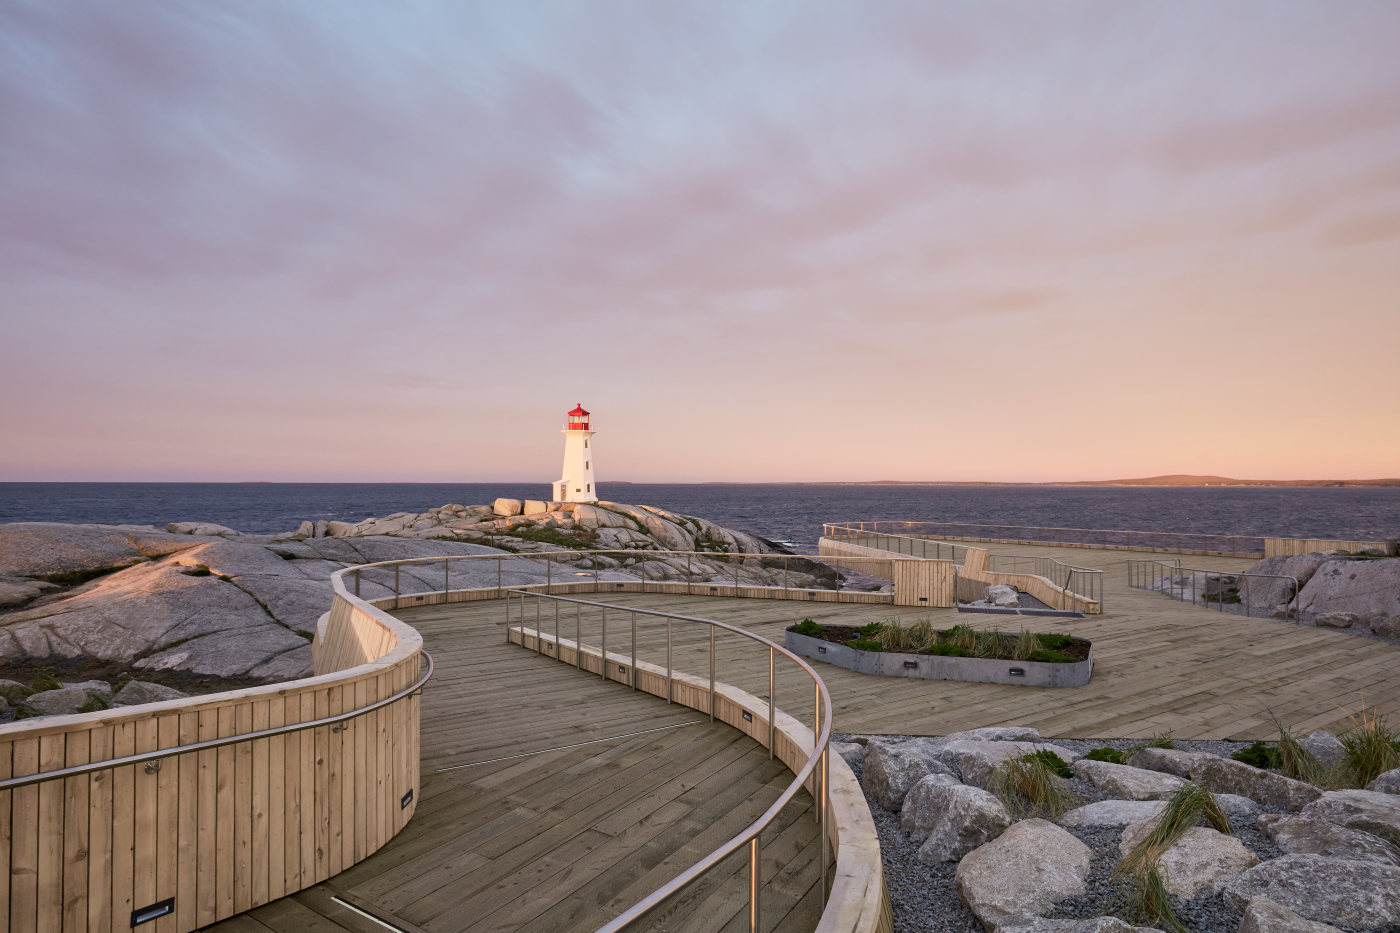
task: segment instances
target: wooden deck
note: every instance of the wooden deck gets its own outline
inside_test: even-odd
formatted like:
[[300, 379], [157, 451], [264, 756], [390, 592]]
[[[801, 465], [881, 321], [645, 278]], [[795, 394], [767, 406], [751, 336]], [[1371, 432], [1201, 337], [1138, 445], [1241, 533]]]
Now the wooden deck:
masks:
[[[758, 816], [792, 778], [760, 745], [707, 717], [506, 644], [500, 601], [445, 604], [395, 613], [422, 632], [439, 671], [424, 693], [422, 799], [416, 817], [383, 851], [325, 883], [210, 927], [221, 932], [382, 931], [385, 926], [350, 909], [355, 907], [399, 930], [438, 933], [589, 932], [669, 879]], [[1001, 724], [1032, 725], [1049, 737], [1137, 737], [1168, 729], [1178, 738], [1257, 738], [1272, 734], [1271, 714], [1298, 731], [1343, 730], [1362, 699], [1394, 717], [1400, 710], [1400, 647], [1329, 631], [1219, 613], [1128, 587], [1125, 563], [1131, 552], [995, 544], [993, 553], [1039, 554], [1105, 571], [1105, 614], [1078, 620], [1024, 619], [1033, 629], [1071, 632], [1095, 641], [1095, 677], [1085, 688], [1055, 689], [870, 677], [816, 663], [833, 696], [837, 732], [932, 735]], [[906, 622], [928, 613], [940, 624], [1002, 625], [1004, 618], [873, 605], [612, 593], [583, 599], [725, 621], [781, 642], [784, 627], [803, 618], [856, 625], [901, 611]], [[765, 929], [805, 933], [818, 919], [815, 823], [804, 792], [765, 842]], [[665, 931], [745, 929], [745, 861], [741, 855], [651, 926]], [[763, 698], [768, 696], [767, 660], [732, 636], [718, 637], [717, 678]], [[674, 624], [670, 653], [676, 668], [704, 676], [709, 666], [708, 628]], [[810, 724], [812, 696], [806, 677], [779, 660], [776, 705]], [[603, 612], [591, 605], [559, 615], [560, 634], [598, 645]], [[638, 615], [638, 660], [666, 664], [666, 625]], [[608, 621], [608, 651], [630, 653], [632, 613], [611, 611]], [[1242, 570], [1249, 560], [1201, 557], [1183, 561], [1198, 568]], [[555, 618], [545, 610], [543, 629], [552, 633]]]
[[[350, 909], [349, 904], [401, 930], [452, 933], [592, 931], [685, 869], [761, 815], [791, 782], [792, 774], [752, 738], [694, 711], [572, 669], [506, 643], [499, 602], [405, 610], [397, 614], [422, 633], [438, 667], [422, 698], [422, 799], [411, 823], [380, 852], [323, 884], [206, 928], [224, 933], [349, 931], [383, 933], [385, 926]], [[810, 795], [803, 791], [765, 837], [764, 921], [775, 930], [808, 933], [819, 917], [816, 827]], [[741, 855], [691, 888], [682, 903], [667, 905], [653, 917], [655, 928], [676, 931], [746, 930], [747, 859]]]

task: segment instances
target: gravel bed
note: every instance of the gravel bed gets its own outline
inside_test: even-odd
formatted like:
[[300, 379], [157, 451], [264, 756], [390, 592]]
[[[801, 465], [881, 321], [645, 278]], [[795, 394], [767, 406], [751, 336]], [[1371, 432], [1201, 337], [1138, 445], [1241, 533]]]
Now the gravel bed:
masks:
[[[866, 797], [881, 843], [882, 858], [893, 909], [896, 933], [983, 933], [984, 928], [962, 902], [953, 884], [958, 863], [927, 865], [918, 860], [918, 845], [911, 843], [899, 827], [899, 814], [886, 811], [867, 793]], [[1056, 919], [1083, 918], [1104, 915], [1123, 916], [1119, 911], [1127, 893], [1110, 877], [1117, 862], [1122, 828], [1086, 829], [1065, 827], [1094, 851], [1086, 895], [1063, 900], [1044, 916]], [[1185, 902], [1172, 901], [1179, 920], [1194, 933], [1236, 933], [1242, 914], [1229, 909], [1219, 896]], [[1264, 861], [1284, 854], [1256, 827], [1254, 816], [1232, 818], [1232, 827], [1240, 841]], [[1098, 747], [1129, 748], [1138, 741], [1130, 739], [1079, 740], [1075, 739], [1048, 739], [1044, 742], [1064, 747], [1082, 755]], [[1174, 743], [1178, 749], [1205, 752], [1228, 757], [1251, 743], [1223, 741], [1179, 740]], [[1068, 780], [1070, 790], [1086, 804], [1106, 799], [1092, 783], [1075, 777]], [[833, 741], [853, 741], [855, 735], [833, 735]], [[851, 767], [859, 781], [863, 772], [858, 761]], [[1264, 807], [1261, 812], [1286, 812]]]

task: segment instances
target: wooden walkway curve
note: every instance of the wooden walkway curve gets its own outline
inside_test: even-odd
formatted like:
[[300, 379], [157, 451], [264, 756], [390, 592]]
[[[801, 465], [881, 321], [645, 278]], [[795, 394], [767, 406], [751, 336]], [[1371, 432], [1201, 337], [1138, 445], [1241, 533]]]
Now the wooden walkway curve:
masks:
[[[763, 747], [737, 730], [689, 709], [573, 669], [506, 643], [500, 601], [410, 609], [393, 613], [422, 633], [438, 669], [423, 693], [421, 798], [415, 817], [383, 850], [325, 883], [206, 928], [221, 933], [284, 933], [345, 931], [383, 933], [387, 926], [412, 933], [500, 933], [591, 932], [749, 825], [782, 793], [794, 776]], [[817, 833], [810, 795], [803, 791], [764, 838], [764, 928], [785, 933], [810, 933], [819, 919]], [[655, 929], [702, 932], [746, 929], [747, 861], [741, 856], [697, 884], [653, 918]]]

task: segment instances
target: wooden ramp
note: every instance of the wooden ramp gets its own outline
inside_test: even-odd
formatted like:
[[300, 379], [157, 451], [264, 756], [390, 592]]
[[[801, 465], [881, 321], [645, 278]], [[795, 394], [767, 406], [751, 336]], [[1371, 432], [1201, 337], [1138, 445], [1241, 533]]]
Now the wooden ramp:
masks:
[[[756, 820], [792, 781], [792, 773], [754, 740], [697, 712], [601, 679], [507, 644], [499, 601], [405, 610], [396, 614], [421, 632], [438, 670], [424, 692], [422, 711], [422, 798], [412, 822], [379, 853], [323, 884], [206, 928], [224, 933], [348, 931], [383, 933], [387, 926], [412, 933], [497, 933], [595, 930]], [[819, 920], [817, 830], [810, 795], [803, 790], [764, 838], [764, 928], [809, 933]], [[654, 914], [645, 930], [689, 931], [747, 930], [747, 860], [742, 854]]]

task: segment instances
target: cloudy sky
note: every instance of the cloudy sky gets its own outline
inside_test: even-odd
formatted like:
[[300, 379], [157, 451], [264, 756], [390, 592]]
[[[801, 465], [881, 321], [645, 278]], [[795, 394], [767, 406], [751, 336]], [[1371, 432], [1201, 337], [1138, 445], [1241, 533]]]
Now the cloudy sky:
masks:
[[631, 480], [1090, 479], [1188, 472], [1271, 478], [1400, 476], [1400, 3], [894, 2], [263, 3], [10, 1], [0, 7], [0, 480], [552, 480], [558, 475], [562, 415], [578, 401], [594, 412], [600, 477]]

